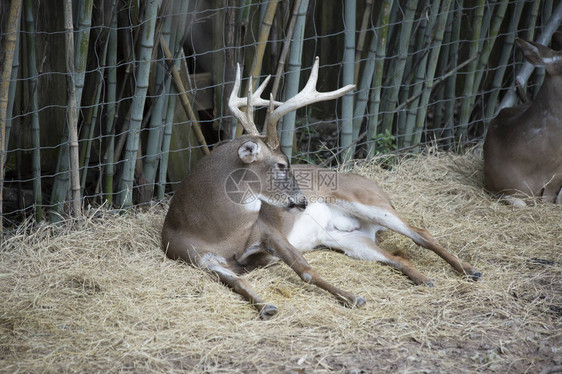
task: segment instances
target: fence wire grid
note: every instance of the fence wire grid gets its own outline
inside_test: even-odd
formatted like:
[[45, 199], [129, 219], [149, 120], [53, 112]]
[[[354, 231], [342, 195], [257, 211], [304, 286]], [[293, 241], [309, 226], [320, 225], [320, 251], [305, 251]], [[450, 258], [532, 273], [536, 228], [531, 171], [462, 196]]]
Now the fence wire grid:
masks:
[[[175, 189], [193, 165], [217, 143], [238, 136], [241, 131], [227, 106], [238, 62], [243, 69], [243, 91], [252, 76], [254, 88], [271, 74], [272, 79], [264, 95], [285, 101], [304, 86], [316, 56], [320, 62], [318, 91], [328, 91], [353, 83], [357, 89], [338, 100], [315, 104], [284, 117], [278, 131], [282, 149], [294, 162], [331, 165], [352, 160], [406, 152], [421, 152], [427, 145], [456, 152], [483, 141], [487, 124], [500, 108], [517, 104], [513, 81], [524, 62], [522, 54], [513, 46], [516, 37], [550, 44], [550, 34], [560, 28], [561, 4], [555, 1], [411, 0], [283, 0], [273, 1], [229, 0], [204, 1], [156, 0], [136, 1], [117, 0], [19, 1], [1, 2], [2, 68], [10, 67], [11, 77], [2, 80], [2, 97], [7, 103], [2, 125], [2, 206], [4, 226], [13, 226], [29, 215], [35, 219], [56, 221], [71, 214], [77, 195], [81, 207], [102, 205], [120, 208], [160, 200]], [[536, 69], [526, 85], [526, 96], [532, 98], [544, 79], [544, 69]], [[257, 127], [265, 118], [264, 108], [255, 112]], [[19, 2], [22, 6], [14, 19], [12, 13]]]

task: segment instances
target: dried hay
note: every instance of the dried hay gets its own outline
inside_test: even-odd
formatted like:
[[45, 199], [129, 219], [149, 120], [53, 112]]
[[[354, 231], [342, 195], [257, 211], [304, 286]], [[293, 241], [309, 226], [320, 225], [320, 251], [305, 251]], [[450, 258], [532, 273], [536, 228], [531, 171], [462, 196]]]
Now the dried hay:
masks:
[[307, 259], [326, 279], [367, 299], [366, 307], [358, 310], [343, 308], [330, 294], [302, 282], [285, 264], [257, 270], [246, 276], [257, 292], [279, 307], [279, 315], [265, 323], [241, 298], [199, 270], [164, 258], [159, 248], [159, 231], [166, 211], [160, 207], [119, 216], [98, 210], [78, 230], [76, 226], [25, 228], [4, 239], [0, 253], [0, 371], [5, 372], [265, 372], [499, 372], [552, 372], [560, 369], [562, 344], [562, 275], [561, 206], [542, 204], [518, 210], [495, 201], [481, 190], [481, 159], [475, 152], [463, 156], [431, 152], [427, 156], [404, 159], [391, 172], [366, 163], [356, 165], [356, 171], [376, 179], [393, 197], [397, 209], [413, 224], [429, 229], [443, 245], [481, 270], [485, 277], [477, 284], [457, 275], [442, 259], [395, 233], [385, 234], [382, 246], [390, 250], [403, 249], [421, 272], [436, 280], [436, 288], [413, 286], [407, 278], [387, 266], [354, 260], [328, 250], [306, 254]]

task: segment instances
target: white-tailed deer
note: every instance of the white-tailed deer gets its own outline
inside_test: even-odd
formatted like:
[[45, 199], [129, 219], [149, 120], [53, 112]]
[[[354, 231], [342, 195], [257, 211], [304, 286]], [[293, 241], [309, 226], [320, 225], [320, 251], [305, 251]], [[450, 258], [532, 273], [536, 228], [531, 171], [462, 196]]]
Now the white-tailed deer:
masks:
[[[522, 50], [527, 60], [534, 65], [545, 67], [546, 73], [544, 82], [533, 101], [519, 106], [504, 109], [490, 122], [484, 146], [484, 164], [485, 188], [492, 193], [502, 196], [505, 201], [517, 207], [525, 206], [524, 197], [539, 197], [548, 202], [562, 204], [562, 51], [555, 51], [541, 44], [516, 39], [517, 46]], [[562, 33], [556, 33], [552, 36], [562, 45]]]
[[[264, 302], [239, 274], [245, 271], [280, 259], [295, 271], [303, 281], [313, 284], [333, 294], [347, 306], [360, 307], [365, 304], [365, 299], [338, 288], [321, 278], [306, 261], [302, 253], [320, 247], [341, 251], [354, 258], [379, 261], [399, 269], [416, 284], [432, 285], [432, 281], [415, 269], [409, 261], [399, 256], [390, 254], [376, 244], [376, 234], [380, 229], [387, 228], [407, 236], [419, 245], [434, 251], [460, 273], [469, 275], [474, 281], [482, 276], [479, 272], [444, 249], [427, 231], [408, 225], [396, 212], [387, 194], [374, 182], [354, 174], [338, 174], [332, 170], [305, 165], [290, 166], [287, 158], [279, 148], [276, 125], [280, 117], [289, 112], [312, 103], [337, 98], [352, 90], [355, 86], [351, 85], [332, 92], [320, 93], [316, 90], [319, 63], [316, 59], [308, 82], [302, 91], [284, 103], [262, 100], [260, 96], [268, 79], [253, 93], [249, 92], [247, 98], [239, 98], [240, 74], [238, 70], [229, 106], [248, 134], [219, 145], [198, 163], [175, 193], [171, 201], [162, 232], [162, 247], [168, 257], [182, 260], [209, 271], [255, 306], [263, 320], [277, 314], [277, 308]], [[266, 137], [260, 135], [252, 119], [252, 106], [269, 106]], [[238, 108], [246, 106], [245, 114]]]

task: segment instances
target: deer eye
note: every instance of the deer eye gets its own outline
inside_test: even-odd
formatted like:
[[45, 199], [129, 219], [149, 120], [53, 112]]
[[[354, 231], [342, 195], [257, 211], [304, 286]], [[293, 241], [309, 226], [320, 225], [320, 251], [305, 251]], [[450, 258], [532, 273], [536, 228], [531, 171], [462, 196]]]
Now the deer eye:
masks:
[[277, 163], [277, 165], [276, 165], [278, 169], [283, 171], [287, 169], [287, 164], [283, 163]]

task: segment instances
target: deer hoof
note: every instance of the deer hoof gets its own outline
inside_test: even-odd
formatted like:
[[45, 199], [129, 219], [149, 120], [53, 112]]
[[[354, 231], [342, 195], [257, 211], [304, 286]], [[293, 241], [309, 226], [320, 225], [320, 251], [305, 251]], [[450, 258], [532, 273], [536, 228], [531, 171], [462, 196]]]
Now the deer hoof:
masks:
[[430, 288], [434, 288], [435, 286], [434, 281], [432, 280], [426, 280], [428, 281], [424, 281], [422, 284]]
[[481, 279], [482, 277], [482, 273], [480, 272], [475, 271], [470, 274], [470, 278], [474, 281], [477, 281]]
[[362, 297], [356, 297], [355, 304], [356, 307], [359, 308], [363, 307], [366, 303], [366, 300]]
[[274, 316], [278, 313], [278, 309], [274, 305], [270, 305], [268, 304], [263, 307], [260, 312], [260, 316], [262, 320], [268, 320]]

